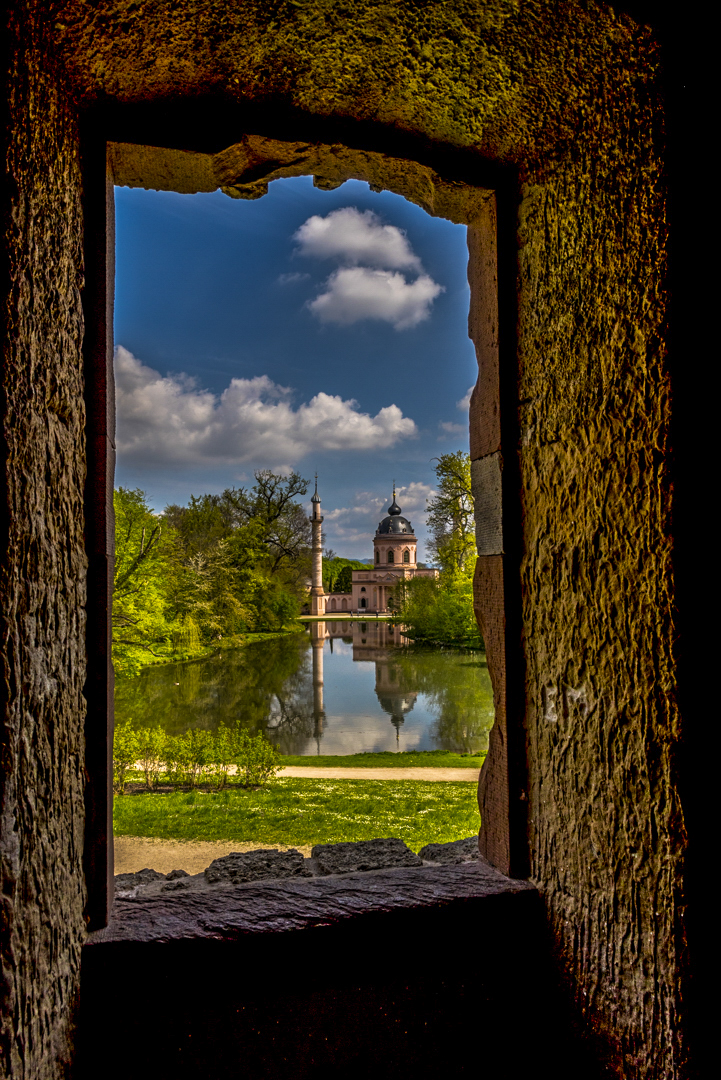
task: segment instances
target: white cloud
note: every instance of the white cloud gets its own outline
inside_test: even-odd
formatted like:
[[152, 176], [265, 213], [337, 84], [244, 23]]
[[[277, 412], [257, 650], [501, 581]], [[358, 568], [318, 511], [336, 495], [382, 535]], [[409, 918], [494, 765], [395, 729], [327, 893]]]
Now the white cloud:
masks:
[[474, 386], [470, 386], [465, 395], [456, 403], [456, 406], [459, 410], [464, 411], [468, 410], [470, 407], [470, 401]]
[[298, 242], [300, 254], [325, 258], [330, 257], [337, 258], [344, 263], [353, 265], [361, 263], [372, 266], [396, 269], [422, 270], [420, 259], [414, 254], [404, 231], [395, 226], [383, 224], [380, 218], [371, 210], [362, 211], [350, 206], [330, 212], [325, 218], [315, 214], [306, 220], [292, 237]]
[[280, 274], [277, 280], [280, 285], [295, 284], [310, 278], [310, 274], [298, 272]]
[[[328, 544], [341, 554], [350, 550], [360, 551], [359, 558], [372, 558], [372, 540], [379, 522], [386, 516], [392, 497], [390, 492], [384, 496], [365, 491], [355, 492], [352, 505], [334, 508], [323, 504], [324, 528]], [[414, 482], [406, 486], [396, 488], [396, 497], [404, 516], [410, 519], [419, 538], [425, 534], [425, 515], [428, 499], [435, 490], [432, 486], [421, 482]]]
[[466, 434], [468, 430], [467, 426], [451, 422], [440, 422], [439, 426], [442, 430], [450, 435], [455, 435]]
[[321, 393], [294, 409], [291, 389], [274, 384], [267, 376], [233, 380], [220, 396], [197, 387], [196, 381], [183, 374], [164, 376], [141, 362], [121, 345], [115, 351], [116, 394], [118, 423], [118, 450], [127, 462], [178, 464], [238, 464], [253, 462], [276, 468], [293, 462], [314, 450], [375, 450], [379, 445], [392, 446], [401, 439], [417, 436], [417, 427], [394, 403], [380, 410], [374, 417], [359, 411], [357, 401]]
[[326, 291], [308, 303], [308, 307], [322, 322], [349, 325], [362, 319], [374, 319], [389, 322], [398, 330], [411, 328], [428, 318], [433, 301], [444, 289], [427, 275], [422, 275], [412, 282], [408, 282], [402, 274], [385, 270], [374, 270], [363, 267], [337, 269], [326, 282]]

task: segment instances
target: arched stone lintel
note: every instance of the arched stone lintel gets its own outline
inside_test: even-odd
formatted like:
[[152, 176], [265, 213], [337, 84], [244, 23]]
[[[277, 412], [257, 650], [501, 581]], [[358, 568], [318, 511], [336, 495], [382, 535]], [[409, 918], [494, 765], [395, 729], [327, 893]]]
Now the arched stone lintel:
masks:
[[255, 135], [246, 135], [240, 141], [213, 155], [184, 150], [117, 142], [108, 143], [108, 161], [116, 185], [182, 193], [212, 192], [219, 189], [232, 198], [257, 199], [267, 193], [269, 183], [276, 179], [312, 175], [316, 187], [332, 190], [350, 179], [365, 181], [375, 190], [389, 190], [417, 205], [431, 215], [443, 217], [460, 224], [471, 224], [484, 217], [485, 205], [493, 196], [493, 190], [445, 179], [429, 166], [373, 151], [363, 151], [336, 144], [287, 142]]

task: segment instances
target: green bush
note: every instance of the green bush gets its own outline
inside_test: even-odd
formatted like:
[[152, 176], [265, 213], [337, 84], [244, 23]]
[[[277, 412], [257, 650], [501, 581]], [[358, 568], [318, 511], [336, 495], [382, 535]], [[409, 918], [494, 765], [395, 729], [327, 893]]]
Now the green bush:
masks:
[[158, 785], [161, 772], [165, 763], [168, 738], [166, 734], [160, 726], [145, 728], [137, 732], [138, 744], [138, 764], [145, 777], [146, 784], [149, 790], [155, 789]]
[[129, 771], [134, 768], [139, 755], [139, 742], [137, 733], [132, 729], [130, 722], [126, 722], [115, 726], [113, 750], [113, 790], [116, 795], [124, 794]]
[[116, 726], [113, 752], [114, 792], [123, 795], [131, 770], [139, 769], [143, 773], [148, 790], [156, 790], [162, 777], [168, 784], [193, 788], [204, 782], [213, 783], [218, 791], [225, 789], [232, 766], [236, 765], [239, 784], [244, 787], [261, 787], [275, 776], [280, 766], [280, 754], [267, 740], [263, 734], [252, 736], [239, 728], [232, 729], [222, 725], [215, 734], [203, 729], [192, 729], [179, 736], [169, 736], [158, 726], [136, 730], [127, 722]]
[[226, 786], [230, 769], [234, 763], [235, 733], [225, 726], [221, 724], [213, 740], [211, 761], [208, 771], [209, 778], [214, 780], [217, 790], [221, 790]]
[[235, 744], [235, 761], [238, 771], [238, 780], [243, 787], [254, 787], [263, 785], [275, 776], [280, 766], [280, 755], [277, 749], [269, 743], [261, 732], [253, 738], [245, 730], [237, 733]]

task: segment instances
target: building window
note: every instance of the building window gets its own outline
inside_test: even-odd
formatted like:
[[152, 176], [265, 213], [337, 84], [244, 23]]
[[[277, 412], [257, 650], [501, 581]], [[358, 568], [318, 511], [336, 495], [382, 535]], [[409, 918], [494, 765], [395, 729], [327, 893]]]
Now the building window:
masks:
[[367, 601], [366, 598], [361, 598], [360, 601], [360, 608], [365, 609], [367, 605]]
[[393, 550], [388, 550], [387, 560], [389, 564], [394, 562], [394, 554]]
[[376, 551], [376, 563], [379, 563], [380, 561], [380, 553], [377, 549]]
[[346, 599], [342, 599], [341, 604], [341, 610], [346, 611], [347, 609], [347, 603]]
[[361, 587], [360, 591], [361, 593], [365, 593], [366, 591], [365, 587]]
[[406, 550], [403, 554], [403, 563], [406, 564], [410, 563], [410, 554], [408, 550]]

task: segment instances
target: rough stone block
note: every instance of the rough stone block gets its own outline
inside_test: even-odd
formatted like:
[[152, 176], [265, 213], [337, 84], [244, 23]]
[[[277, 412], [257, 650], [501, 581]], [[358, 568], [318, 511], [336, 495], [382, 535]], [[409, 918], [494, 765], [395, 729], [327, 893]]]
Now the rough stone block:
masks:
[[454, 865], [479, 858], [478, 835], [443, 844], [433, 843], [424, 846], [419, 852], [419, 858], [426, 861], [444, 865]]
[[398, 867], [413, 867], [422, 865], [421, 859], [411, 851], [403, 841], [397, 838], [389, 838], [355, 842], [348, 842], [314, 845], [311, 853], [317, 872], [322, 875], [340, 874]]
[[204, 872], [205, 881], [209, 884], [235, 884], [272, 878], [307, 877], [312, 876], [312, 872], [302, 854], [294, 849], [283, 852], [273, 849], [262, 849], [243, 853], [232, 853], [224, 857], [214, 860]]
[[144, 868], [143, 870], [133, 873], [120, 874], [115, 876], [115, 891], [116, 895], [120, 895], [128, 893], [140, 887], [146, 886], [158, 881], [166, 880], [166, 875], [149, 868]]

